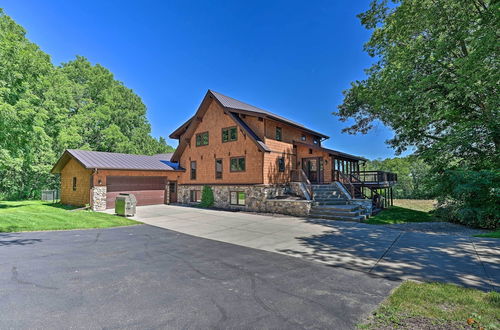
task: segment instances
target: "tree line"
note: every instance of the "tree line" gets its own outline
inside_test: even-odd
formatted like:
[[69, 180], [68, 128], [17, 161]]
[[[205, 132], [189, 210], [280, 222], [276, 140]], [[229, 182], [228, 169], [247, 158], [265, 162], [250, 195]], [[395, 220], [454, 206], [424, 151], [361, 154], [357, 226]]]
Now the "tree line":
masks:
[[77, 56], [74, 60], [56, 66], [52, 64], [50, 56], [41, 50], [37, 45], [26, 38], [26, 31], [0, 9], [0, 198], [18, 199], [39, 198], [41, 189], [57, 187], [57, 179], [48, 172], [65, 149], [76, 149], [143, 154], [154, 154], [168, 152], [173, 150], [162, 137], [156, 139], [151, 136], [151, 127], [146, 117], [146, 108], [140, 97], [122, 83], [116, 80], [111, 72], [99, 64], [93, 65], [85, 57]]
[[500, 226], [500, 111], [498, 91], [500, 76], [498, 49], [498, 28], [500, 24], [500, 0], [462, 0], [446, 1], [424, 0], [393, 0], [389, 6], [387, 0], [373, 0], [368, 10], [358, 16], [365, 27], [373, 33], [364, 46], [365, 51], [374, 59], [373, 65], [366, 70], [367, 78], [352, 83], [350, 88], [344, 92], [344, 100], [335, 114], [343, 121], [354, 119], [354, 124], [343, 129], [350, 134], [365, 133], [371, 129], [376, 120], [393, 129], [395, 136], [387, 143], [399, 153], [411, 148], [415, 148], [414, 156], [429, 166], [434, 182], [434, 192], [439, 202], [438, 213], [450, 220], [475, 226], [493, 228]]

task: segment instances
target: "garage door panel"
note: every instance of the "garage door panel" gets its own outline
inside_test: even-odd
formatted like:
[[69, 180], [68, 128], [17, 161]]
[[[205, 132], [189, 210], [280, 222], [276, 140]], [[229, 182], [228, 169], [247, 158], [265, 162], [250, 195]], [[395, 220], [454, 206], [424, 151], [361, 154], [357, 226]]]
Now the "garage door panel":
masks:
[[137, 200], [137, 206], [145, 205], [162, 204], [165, 202], [165, 187], [166, 177], [143, 177], [109, 176], [106, 178], [107, 182], [107, 191], [106, 208], [114, 208], [115, 204], [115, 198], [121, 193], [130, 193], [134, 194]]

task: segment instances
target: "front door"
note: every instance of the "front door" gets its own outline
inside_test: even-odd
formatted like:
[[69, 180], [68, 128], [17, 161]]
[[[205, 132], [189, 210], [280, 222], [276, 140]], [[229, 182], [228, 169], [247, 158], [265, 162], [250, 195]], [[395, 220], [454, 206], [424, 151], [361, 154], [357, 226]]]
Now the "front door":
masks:
[[308, 178], [311, 183], [318, 183], [322, 182], [322, 173], [321, 169], [322, 165], [322, 158], [318, 157], [313, 157], [315, 158], [303, 158], [302, 162], [302, 166], [304, 171]]
[[177, 183], [174, 181], [170, 181], [169, 184], [169, 203], [176, 203], [177, 201]]

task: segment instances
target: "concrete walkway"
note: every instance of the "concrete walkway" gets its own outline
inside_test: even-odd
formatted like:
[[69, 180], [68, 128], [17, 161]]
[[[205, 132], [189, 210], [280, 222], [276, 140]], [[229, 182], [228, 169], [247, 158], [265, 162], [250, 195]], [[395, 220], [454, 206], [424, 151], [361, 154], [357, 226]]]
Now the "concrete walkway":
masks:
[[411, 231], [367, 224], [284, 216], [260, 215], [251, 213], [210, 210], [179, 206], [155, 205], [139, 207], [135, 219], [144, 223], [200, 237], [303, 258], [321, 262], [333, 266], [357, 270], [389, 278], [449, 282], [489, 290], [500, 289], [500, 240], [471, 237], [466, 235]]

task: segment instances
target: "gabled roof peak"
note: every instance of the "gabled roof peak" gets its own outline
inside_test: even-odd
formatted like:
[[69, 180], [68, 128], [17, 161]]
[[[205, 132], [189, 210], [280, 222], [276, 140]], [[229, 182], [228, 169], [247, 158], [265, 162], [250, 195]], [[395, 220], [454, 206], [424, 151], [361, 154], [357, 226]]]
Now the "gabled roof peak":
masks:
[[323, 138], [329, 138], [329, 137], [321, 133], [312, 130], [307, 128], [303, 125], [266, 110], [257, 107], [241, 101], [235, 99], [222, 94], [213, 90], [209, 89], [208, 93], [212, 94], [223, 106], [230, 109], [251, 112], [257, 115], [261, 115], [275, 120], [283, 122], [290, 125], [295, 126]]

